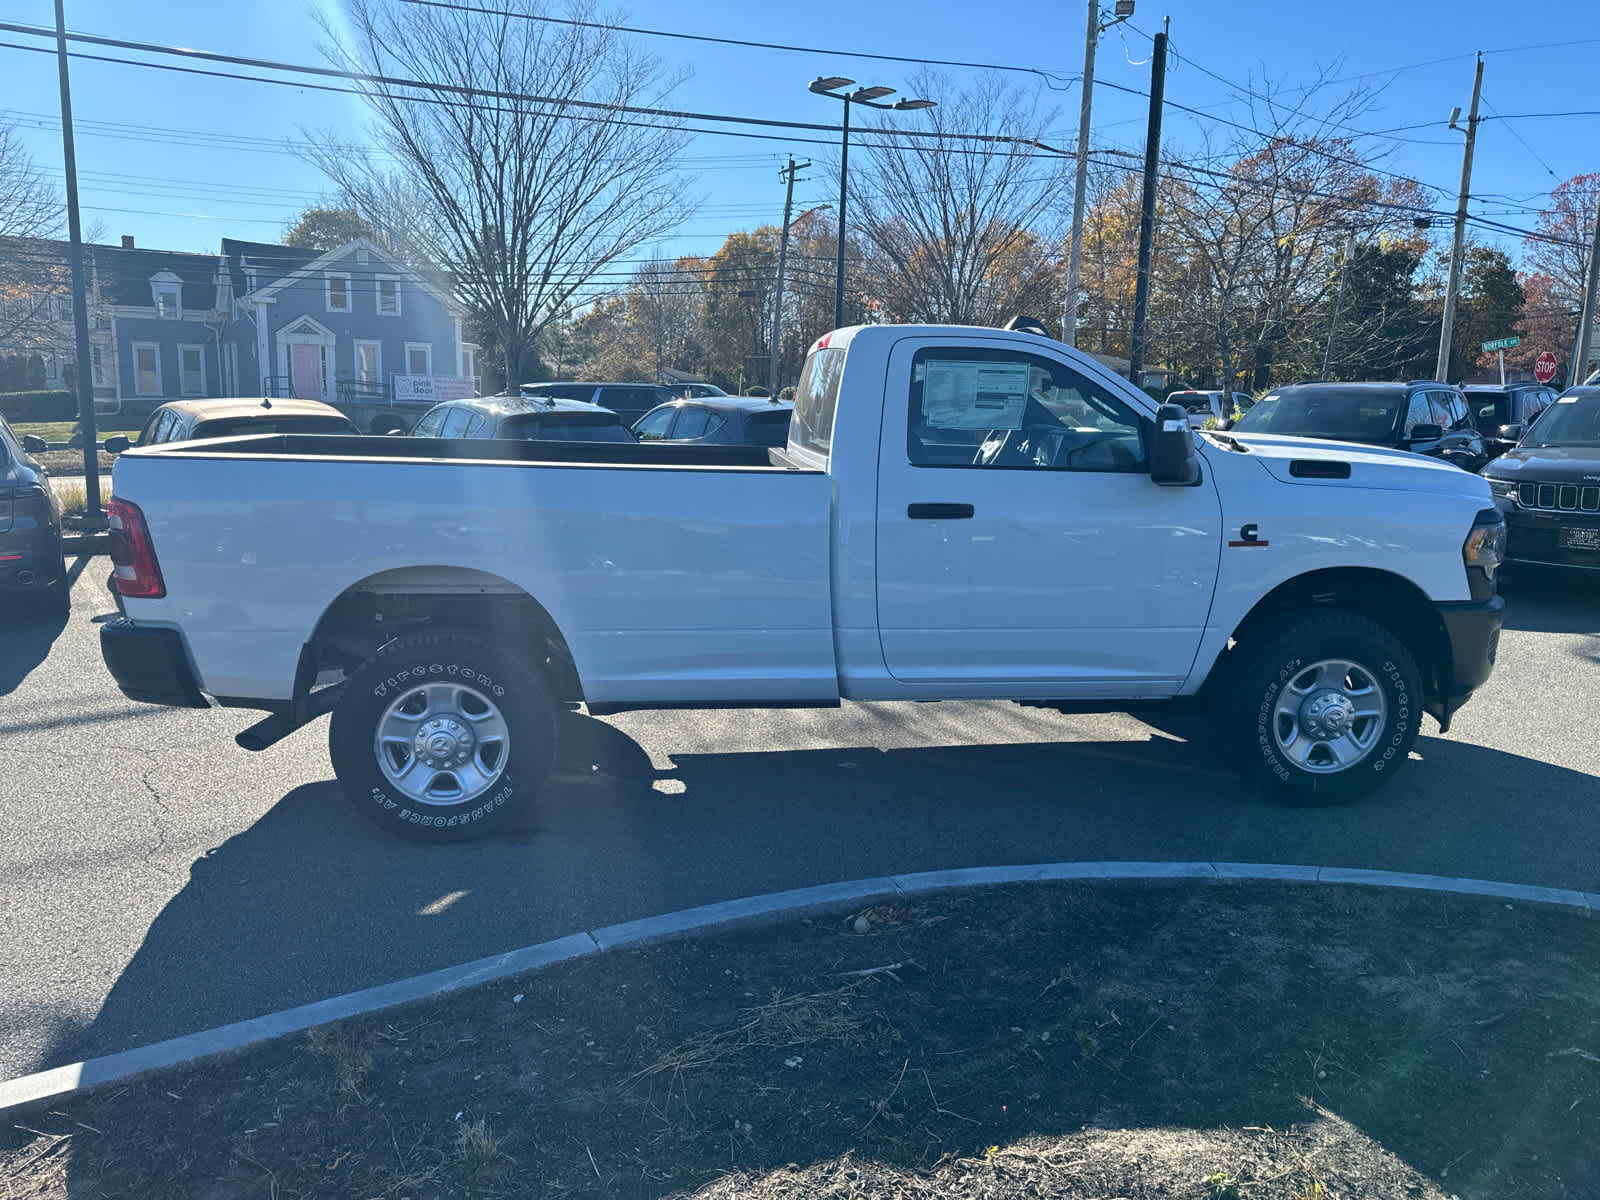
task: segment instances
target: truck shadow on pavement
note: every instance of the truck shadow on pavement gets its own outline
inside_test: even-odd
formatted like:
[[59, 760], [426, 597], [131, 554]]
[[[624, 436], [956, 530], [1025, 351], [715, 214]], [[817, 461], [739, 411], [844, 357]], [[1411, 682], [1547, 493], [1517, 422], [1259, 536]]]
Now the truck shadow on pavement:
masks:
[[163, 909], [88, 1027], [60, 1037], [40, 1069], [130, 1048], [457, 964], [587, 929], [707, 903], [826, 882], [955, 867], [1075, 860], [1252, 861], [1367, 867], [1595, 888], [1593, 776], [1505, 753], [1435, 738], [1422, 738], [1418, 762], [1382, 793], [1342, 808], [1295, 809], [1277, 805], [1223, 769], [1200, 747], [1157, 735], [1149, 740], [923, 747], [884, 751], [869, 747], [676, 756], [660, 771], [636, 742], [604, 723], [575, 716], [570, 749], [539, 813], [525, 827], [491, 840], [444, 846], [415, 845], [377, 831], [355, 812], [332, 781], [297, 786], [255, 823], [192, 863], [186, 883]]

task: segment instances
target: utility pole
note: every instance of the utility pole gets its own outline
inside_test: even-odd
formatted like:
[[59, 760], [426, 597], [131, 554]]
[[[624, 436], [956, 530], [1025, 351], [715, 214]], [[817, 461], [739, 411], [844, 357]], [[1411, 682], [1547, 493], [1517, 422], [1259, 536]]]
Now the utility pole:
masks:
[[798, 171], [807, 168], [811, 165], [809, 161], [798, 165], [790, 155], [786, 168], [781, 168], [779, 174], [786, 182], [786, 194], [780, 240], [780, 253], [778, 265], [771, 338], [768, 380], [768, 390], [774, 398], [779, 391], [780, 350], [787, 249], [789, 238], [793, 191]]
[[94, 406], [92, 366], [87, 313], [86, 280], [83, 259], [67, 47], [63, 0], [54, 0], [64, 162], [64, 179], [68, 213], [71, 281], [75, 334], [76, 376], [85, 476], [86, 510], [80, 526], [86, 530], [99, 530], [108, 527], [102, 506], [99, 482], [98, 439]]
[[1134, 315], [1131, 340], [1129, 378], [1135, 387], [1141, 387], [1146, 349], [1146, 333], [1159, 161], [1159, 153], [1168, 35], [1165, 28], [1154, 37], [1149, 113], [1146, 142]]
[[1584, 381], [1589, 348], [1594, 336], [1597, 299], [1597, 292], [1600, 288], [1600, 199], [1597, 199], [1596, 219], [1590, 252], [1585, 292], [1579, 320], [1577, 338], [1570, 365], [1568, 386], [1576, 386]]
[[[1464, 252], [1464, 241], [1476, 134], [1479, 121], [1478, 113], [1484, 64], [1480, 53], [1478, 57], [1468, 122], [1465, 132], [1465, 145], [1457, 208], [1455, 215], [1451, 259], [1443, 312], [1440, 345], [1434, 378], [1445, 383], [1450, 360], [1453, 326]], [[1450, 127], [1458, 129], [1459, 107], [1452, 112]]]
[[1093, 82], [1098, 38], [1107, 29], [1131, 16], [1134, 9], [1133, 0], [1124, 0], [1116, 5], [1115, 19], [1103, 26], [1100, 22], [1100, 0], [1087, 0], [1088, 19], [1086, 33], [1085, 60], [1081, 83], [1080, 116], [1076, 155], [1076, 172], [1068, 268], [1067, 293], [1064, 305], [1061, 341], [1068, 346], [1076, 346], [1076, 323], [1080, 300], [1081, 261], [1086, 198]]
[[1327, 380], [1335, 335], [1342, 307], [1342, 301], [1345, 290], [1350, 261], [1355, 249], [1355, 233], [1352, 228], [1347, 234], [1343, 260], [1340, 270], [1340, 277], [1322, 365], [1321, 378]]

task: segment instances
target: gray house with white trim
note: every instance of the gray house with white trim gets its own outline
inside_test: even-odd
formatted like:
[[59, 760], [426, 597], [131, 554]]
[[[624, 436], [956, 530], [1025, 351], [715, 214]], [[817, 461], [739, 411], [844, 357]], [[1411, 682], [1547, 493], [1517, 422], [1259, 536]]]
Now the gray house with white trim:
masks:
[[[443, 395], [448, 385], [460, 392], [477, 373], [476, 347], [462, 342], [461, 309], [440, 278], [416, 271], [363, 237], [328, 253], [224, 238], [218, 255], [141, 249], [125, 236], [120, 246], [86, 246], [95, 393], [101, 411], [122, 411], [136, 418], [162, 402], [183, 397], [293, 395], [328, 401], [382, 401], [394, 396], [396, 377], [429, 379]], [[33, 262], [49, 247], [64, 269], [68, 252], [64, 242], [29, 242], [25, 250]], [[0, 269], [11, 243], [21, 239], [0, 239]], [[62, 307], [70, 336], [69, 304]]]

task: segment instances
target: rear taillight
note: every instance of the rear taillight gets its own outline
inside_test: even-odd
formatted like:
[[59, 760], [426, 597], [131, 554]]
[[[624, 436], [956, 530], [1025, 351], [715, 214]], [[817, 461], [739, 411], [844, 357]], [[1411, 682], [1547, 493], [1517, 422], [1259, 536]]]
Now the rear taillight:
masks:
[[106, 506], [109, 528], [108, 550], [114, 566], [113, 578], [118, 592], [125, 597], [159, 599], [167, 594], [142, 511], [133, 503], [113, 497]]

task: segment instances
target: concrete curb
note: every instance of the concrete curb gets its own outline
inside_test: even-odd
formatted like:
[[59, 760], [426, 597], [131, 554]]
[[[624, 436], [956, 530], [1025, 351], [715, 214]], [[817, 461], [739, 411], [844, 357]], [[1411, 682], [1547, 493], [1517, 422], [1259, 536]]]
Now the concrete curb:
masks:
[[1600, 894], [1494, 881], [1372, 870], [1280, 864], [1213, 862], [1070, 862], [930, 871], [827, 884], [716, 903], [609, 926], [177, 1038], [0, 1082], [0, 1112], [213, 1055], [231, 1052], [320, 1025], [488, 983], [557, 963], [611, 950], [890, 898], [906, 898], [949, 890], [1018, 883], [1080, 881], [1123, 882], [1149, 881], [1284, 882], [1387, 887], [1496, 898], [1563, 908], [1587, 917], [1600, 910]]

